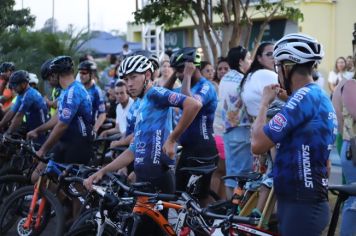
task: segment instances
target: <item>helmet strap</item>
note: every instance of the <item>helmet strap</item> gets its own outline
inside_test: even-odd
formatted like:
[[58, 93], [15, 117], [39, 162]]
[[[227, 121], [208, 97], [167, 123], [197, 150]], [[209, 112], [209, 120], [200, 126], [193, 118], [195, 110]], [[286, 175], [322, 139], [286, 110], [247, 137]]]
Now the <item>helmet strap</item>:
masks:
[[143, 97], [146, 89], [149, 81], [147, 79], [145, 74], [145, 77], [143, 87], [141, 92], [138, 97], [141, 98]]

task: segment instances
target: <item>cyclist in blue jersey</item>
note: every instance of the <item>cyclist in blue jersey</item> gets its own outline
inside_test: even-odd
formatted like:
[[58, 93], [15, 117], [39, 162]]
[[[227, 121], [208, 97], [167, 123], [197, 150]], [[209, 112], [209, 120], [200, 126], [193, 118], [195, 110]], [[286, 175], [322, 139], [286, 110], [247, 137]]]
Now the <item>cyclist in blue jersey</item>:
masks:
[[61, 88], [57, 77], [52, 75], [50, 72], [49, 66], [50, 66], [52, 59], [47, 59], [41, 66], [41, 77], [44, 81], [47, 80], [49, 81], [49, 85], [52, 87], [51, 98], [49, 99], [45, 96], [46, 104], [50, 110], [49, 114], [50, 112], [51, 117], [55, 116], [56, 115], [57, 107], [57, 102], [61, 92]]
[[[19, 128], [23, 122], [23, 118], [26, 117], [25, 130], [27, 132], [38, 127], [43, 124], [48, 120], [48, 114], [47, 107], [43, 98], [40, 93], [29, 85], [29, 73], [23, 70], [19, 70], [14, 72], [10, 77], [9, 82], [9, 87], [15, 90], [18, 95], [15, 104], [11, 106], [10, 110], [6, 114], [0, 123], [0, 127], [2, 127], [8, 123], [11, 119], [11, 123], [6, 133], [11, 133]], [[41, 144], [45, 141], [46, 135], [44, 134], [36, 138], [35, 142]]]
[[278, 202], [277, 213], [280, 226], [279, 228], [281, 235], [295, 236], [306, 235], [311, 236], [320, 235], [328, 223], [329, 217], [328, 192], [328, 173], [329, 157], [337, 132], [337, 124], [336, 115], [331, 103], [327, 96], [319, 86], [313, 82], [312, 73], [314, 64], [320, 61], [324, 55], [322, 45], [318, 43], [316, 39], [303, 34], [290, 34], [285, 36], [275, 44], [273, 55], [276, 61], [276, 67], [280, 84], [290, 96], [285, 106], [266, 124], [266, 113], [269, 105], [275, 98], [279, 91], [279, 85], [269, 85], [264, 88], [260, 110], [252, 129], [252, 153], [261, 154], [267, 152], [272, 146], [276, 146], [277, 152], [273, 169], [274, 187]]
[[[124, 77], [127, 82], [130, 94], [141, 99], [140, 105], [138, 109], [134, 133], [134, 141], [130, 144], [130, 148], [124, 152], [111, 163], [100, 170], [85, 181], [86, 187], [90, 189], [92, 183], [100, 180], [105, 173], [118, 170], [134, 161], [134, 171], [138, 182], [146, 181], [150, 182], [157, 188], [164, 192], [171, 192], [175, 191], [174, 176], [170, 169], [174, 164], [176, 142], [180, 136], [193, 120], [195, 116], [201, 108], [201, 103], [183, 95], [175, 93], [163, 88], [153, 87], [151, 79], [152, 73], [152, 64], [145, 56], [138, 55], [126, 58], [121, 65]], [[172, 132], [172, 106], [182, 108], [183, 112], [181, 120]]]
[[[74, 76], [73, 63], [72, 59], [67, 56], [60, 56], [52, 59], [50, 66], [50, 73], [56, 76], [63, 90], [58, 100], [58, 107], [57, 116], [51, 118], [51, 120], [27, 134], [28, 138], [33, 138], [46, 131], [52, 129], [50, 135], [46, 141], [37, 152], [37, 156], [41, 157], [51, 150], [53, 146], [54, 160], [63, 163], [78, 163], [87, 164], [94, 155], [92, 148], [92, 141], [93, 137], [92, 130], [92, 106], [89, 94], [81, 83], [75, 80]], [[41, 162], [32, 176], [32, 180], [36, 180], [44, 166]]]
[[101, 89], [95, 84], [95, 80], [97, 71], [97, 67], [95, 62], [87, 60], [80, 63], [78, 67], [81, 82], [89, 93], [92, 103], [92, 112], [93, 130], [95, 134], [96, 134], [101, 126], [104, 122], [106, 118], [105, 107], [105, 101]]
[[[218, 154], [213, 134], [213, 123], [215, 112], [217, 105], [217, 94], [213, 84], [207, 79], [202, 76], [199, 69], [201, 62], [201, 58], [195, 47], [188, 47], [180, 50], [173, 54], [171, 58], [171, 65], [176, 71], [176, 76], [172, 76], [167, 82], [165, 87], [172, 89], [177, 77], [182, 81], [182, 87], [175, 90], [202, 103], [203, 107], [199, 112], [192, 123], [182, 135], [179, 141], [183, 148], [177, 167], [176, 174], [176, 179], [177, 189], [184, 192], [190, 177], [188, 173], [180, 171], [179, 168], [190, 166], [199, 166], [200, 164], [186, 158], [195, 156], [202, 157], [210, 157]], [[203, 176], [198, 187], [198, 197], [202, 204], [208, 200], [211, 177], [212, 173], [207, 175]], [[218, 156], [215, 161], [218, 162]]]

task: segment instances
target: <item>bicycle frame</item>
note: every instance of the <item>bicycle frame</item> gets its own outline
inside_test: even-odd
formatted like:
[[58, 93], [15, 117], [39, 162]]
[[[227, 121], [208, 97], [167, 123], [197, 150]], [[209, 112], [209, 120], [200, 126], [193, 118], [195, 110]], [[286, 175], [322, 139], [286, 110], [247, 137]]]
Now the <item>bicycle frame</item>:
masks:
[[[50, 181], [51, 180], [47, 178], [43, 178], [48, 174], [53, 173], [59, 176], [63, 173], [60, 169], [60, 168], [64, 170], [67, 166], [67, 165], [57, 163], [50, 159], [45, 170], [41, 175], [37, 181], [34, 187], [34, 192], [29, 211], [24, 226], [25, 229], [29, 230], [33, 224], [33, 219], [34, 213], [39, 196], [43, 183], [45, 183], [44, 187], [47, 189], [49, 185]], [[46, 204], [46, 200], [45, 198], [41, 198], [39, 205], [38, 213], [37, 213], [35, 225], [35, 229], [39, 228], [41, 223], [40, 221], [42, 218]]]
[[[183, 208], [182, 206], [177, 204], [168, 202], [160, 201], [155, 204], [149, 202], [149, 197], [143, 196], [141, 196], [137, 198], [136, 204], [133, 210], [133, 213], [140, 215], [145, 215], [151, 218], [167, 235], [172, 236], [173, 236], [177, 235], [175, 231], [166, 218], [161, 214], [159, 210], [173, 208], [171, 209], [179, 210]], [[161, 206], [163, 207], [158, 207]]]

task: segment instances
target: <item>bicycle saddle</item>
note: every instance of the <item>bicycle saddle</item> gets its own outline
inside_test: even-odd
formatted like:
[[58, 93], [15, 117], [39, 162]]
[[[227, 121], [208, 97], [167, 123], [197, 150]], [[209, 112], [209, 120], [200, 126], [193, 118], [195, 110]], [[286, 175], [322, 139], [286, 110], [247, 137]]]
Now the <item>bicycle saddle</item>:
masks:
[[195, 157], [193, 156], [187, 157], [187, 160], [194, 161], [197, 163], [202, 164], [207, 164], [205, 165], [211, 164], [215, 164], [217, 161], [217, 159], [219, 155], [217, 154], [212, 156], [206, 157]]
[[262, 174], [261, 174], [257, 172], [243, 172], [237, 175], [225, 176], [224, 175], [221, 179], [225, 180], [228, 179], [232, 179], [240, 182], [244, 182], [255, 181], [261, 178]]
[[109, 148], [108, 151], [120, 152], [123, 152], [129, 147], [127, 146], [117, 146], [119, 147]]
[[94, 142], [101, 142], [108, 141], [112, 141], [120, 139], [121, 135], [122, 134], [118, 133], [107, 137], [99, 137], [94, 140]]
[[218, 167], [214, 164], [209, 165], [194, 167], [184, 167], [178, 170], [187, 172], [192, 175], [206, 175], [212, 173]]
[[356, 196], [356, 185], [354, 182], [353, 184], [341, 185], [330, 185], [329, 188], [330, 191], [338, 191], [340, 193], [350, 196]]

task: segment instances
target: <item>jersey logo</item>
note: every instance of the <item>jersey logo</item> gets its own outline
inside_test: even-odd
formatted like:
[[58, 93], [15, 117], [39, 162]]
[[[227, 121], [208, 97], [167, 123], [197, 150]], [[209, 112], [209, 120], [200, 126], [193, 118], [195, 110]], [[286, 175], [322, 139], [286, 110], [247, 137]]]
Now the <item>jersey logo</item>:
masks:
[[281, 131], [287, 124], [287, 120], [282, 114], [278, 113], [272, 118], [272, 119], [269, 123], [269, 128], [277, 132], [281, 132]]
[[67, 119], [71, 117], [71, 110], [69, 108], [65, 108], [62, 110], [62, 114], [63, 118]]
[[171, 93], [168, 98], [169, 103], [171, 103], [173, 105], [178, 105], [179, 101], [180, 103], [181, 97], [179, 94], [175, 93]]

